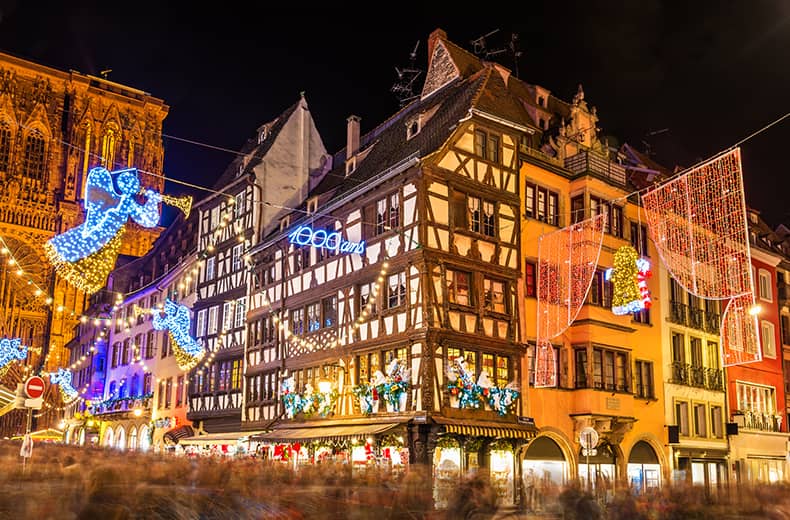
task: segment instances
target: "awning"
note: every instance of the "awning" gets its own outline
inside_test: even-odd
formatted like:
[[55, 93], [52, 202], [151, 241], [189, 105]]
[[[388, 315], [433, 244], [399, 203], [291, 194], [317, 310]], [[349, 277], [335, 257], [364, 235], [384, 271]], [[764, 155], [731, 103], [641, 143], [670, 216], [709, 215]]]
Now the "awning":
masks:
[[461, 420], [442, 417], [432, 417], [436, 422], [444, 426], [445, 432], [474, 437], [511, 438], [530, 439], [536, 437], [537, 431], [534, 425], [525, 425], [514, 423], [500, 423], [481, 421]]
[[179, 445], [211, 445], [234, 444], [245, 441], [251, 436], [262, 433], [262, 431], [246, 431], [244, 432], [232, 432], [212, 433], [200, 435], [181, 438], [179, 441]]
[[395, 428], [404, 423], [378, 423], [363, 425], [345, 425], [299, 428], [284, 428], [254, 436], [251, 440], [265, 442], [282, 442], [287, 443], [311, 441], [341, 441], [356, 438], [363, 438], [370, 435], [380, 434]]
[[169, 430], [163, 435], [163, 439], [173, 444], [177, 444], [181, 439], [195, 436], [194, 435], [194, 431], [191, 425], [182, 425]]
[[[31, 437], [35, 440], [63, 440], [63, 432], [59, 430], [51, 428], [48, 429], [31, 432]], [[18, 440], [23, 438], [22, 434], [17, 436], [11, 437], [11, 440]]]

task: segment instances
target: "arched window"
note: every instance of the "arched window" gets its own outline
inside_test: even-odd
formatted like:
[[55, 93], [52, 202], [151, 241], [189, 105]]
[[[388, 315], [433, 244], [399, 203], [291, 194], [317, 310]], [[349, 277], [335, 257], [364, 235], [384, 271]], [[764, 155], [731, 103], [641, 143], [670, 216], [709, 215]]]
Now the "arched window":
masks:
[[29, 179], [36, 181], [43, 181], [45, 177], [45, 142], [44, 135], [38, 130], [34, 129], [28, 135], [25, 142], [24, 169], [23, 174]]
[[117, 385], [116, 381], [111, 381], [109, 387], [108, 398], [111, 398], [118, 397], [116, 394], [117, 389]]
[[134, 136], [129, 139], [127, 158], [127, 167], [134, 167], [135, 155], [136, 149], [135, 151], [136, 139]]
[[139, 395], [139, 375], [135, 374], [132, 378], [130, 393], [131, 396], [135, 397]]
[[87, 175], [88, 170], [90, 166], [91, 145], [92, 135], [92, 128], [90, 124], [86, 123], [84, 127], [85, 136], [83, 154], [83, 161], [82, 170], [83, 176]]
[[0, 123], [0, 172], [7, 172], [9, 168], [10, 162], [11, 142], [12, 134], [10, 124], [4, 121]]
[[118, 137], [118, 131], [113, 127], [108, 127], [104, 135], [102, 145], [102, 163], [106, 168], [110, 170], [114, 169], [116, 148]]

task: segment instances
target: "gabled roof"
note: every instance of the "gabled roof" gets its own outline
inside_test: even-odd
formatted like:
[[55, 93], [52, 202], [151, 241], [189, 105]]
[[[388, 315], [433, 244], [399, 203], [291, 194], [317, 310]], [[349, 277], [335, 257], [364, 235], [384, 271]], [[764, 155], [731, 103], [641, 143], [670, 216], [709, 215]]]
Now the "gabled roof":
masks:
[[[285, 124], [301, 103], [307, 103], [302, 96], [301, 98], [274, 119], [260, 126], [254, 137], [247, 140], [239, 151], [241, 155], [232, 161], [226, 168], [213, 187], [215, 190], [220, 190], [233, 182], [237, 176], [239, 163], [243, 160], [250, 161], [244, 166], [246, 170], [260, 163], [272, 146]], [[265, 139], [261, 143], [257, 143], [260, 132], [268, 126], [268, 133]]]

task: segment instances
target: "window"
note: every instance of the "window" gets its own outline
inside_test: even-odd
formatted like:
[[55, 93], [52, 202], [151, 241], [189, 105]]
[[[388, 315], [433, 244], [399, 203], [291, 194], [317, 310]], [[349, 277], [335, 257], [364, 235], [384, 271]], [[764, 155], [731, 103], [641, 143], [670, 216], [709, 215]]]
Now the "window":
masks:
[[472, 349], [465, 349], [453, 347], [448, 347], [446, 352], [445, 361], [445, 371], [454, 363], [457, 358], [462, 357], [466, 360], [468, 370], [473, 373], [478, 377], [483, 371], [487, 372], [492, 383], [500, 388], [506, 386], [515, 376], [513, 365], [509, 356], [483, 352]]
[[[592, 348], [592, 363], [590, 367], [588, 358], [589, 352], [585, 346], [575, 348], [575, 353], [577, 377], [577, 389], [580, 382], [584, 382], [583, 388], [594, 388], [603, 390], [627, 392], [629, 388], [628, 375], [628, 354], [624, 352], [597, 347]], [[588, 384], [587, 377], [592, 372], [592, 385]], [[584, 380], [579, 380], [581, 374]]]
[[232, 252], [232, 267], [234, 272], [240, 270], [242, 266], [242, 257], [244, 246], [243, 244], [239, 244], [234, 246]]
[[143, 379], [143, 395], [151, 394], [152, 390], [152, 385], [153, 377], [151, 373], [149, 372], [150, 373], [145, 373]]
[[772, 283], [771, 276], [770, 272], [764, 269], [759, 269], [758, 275], [759, 279], [759, 295], [761, 299], [769, 302], [773, 301], [772, 290]]
[[366, 309], [369, 315], [374, 315], [377, 313], [375, 284], [374, 282], [359, 285], [359, 293], [360, 297], [359, 302], [359, 313], [363, 313]]
[[208, 281], [214, 279], [215, 273], [215, 257], [211, 257], [206, 260], [205, 269], [205, 280], [203, 281]]
[[176, 407], [181, 407], [184, 403], [184, 383], [185, 381], [184, 376], [178, 376], [177, 380], [176, 389], [175, 403]]
[[227, 301], [223, 303], [222, 320], [222, 333], [229, 331], [231, 329], [233, 322], [233, 306], [234, 306], [232, 301]]
[[10, 126], [6, 121], [0, 123], [0, 172], [4, 172], [9, 169], [10, 161], [11, 142], [12, 134]]
[[242, 215], [246, 212], [246, 192], [242, 192], [235, 195], [235, 207], [236, 219]]
[[401, 272], [395, 274], [389, 275], [387, 279], [387, 308], [393, 308], [405, 304], [406, 300], [406, 291], [405, 272]]
[[130, 340], [126, 339], [123, 343], [122, 353], [120, 363], [121, 365], [125, 365], [129, 364], [131, 355], [130, 348]]
[[207, 310], [203, 309], [198, 312], [196, 317], [195, 336], [197, 337], [205, 335], [206, 323], [206, 318]]
[[298, 309], [294, 309], [291, 313], [290, 319], [291, 323], [291, 332], [296, 335], [300, 335], [304, 334], [304, 311], [303, 307]]
[[653, 363], [648, 361], [640, 360], [635, 361], [635, 372], [634, 376], [636, 387], [635, 392], [638, 397], [645, 398], [654, 398], [655, 396], [653, 388]]
[[763, 353], [765, 357], [776, 359], [777, 354], [776, 350], [775, 333], [775, 328], [773, 323], [765, 320], [761, 320], [761, 338]]
[[776, 414], [776, 409], [775, 389], [771, 387], [740, 382], [736, 382], [736, 393], [738, 406], [738, 410], [761, 414]]
[[243, 297], [236, 300], [235, 305], [234, 328], [240, 328], [245, 325], [246, 317], [246, 299]]
[[537, 297], [537, 279], [536, 266], [535, 262], [527, 261], [525, 263], [525, 274], [526, 296], [529, 297]]
[[719, 364], [720, 356], [719, 347], [717, 342], [707, 341], [707, 367], [713, 369], [719, 369]]
[[313, 332], [319, 330], [321, 325], [321, 311], [320, 304], [317, 302], [308, 305], [306, 310], [307, 318], [307, 324], [308, 332]]
[[475, 152], [478, 156], [493, 162], [499, 162], [499, 142], [500, 140], [498, 136], [489, 134], [482, 130], [476, 130], [474, 136]]
[[302, 247], [300, 248], [295, 248], [293, 255], [293, 272], [296, 273], [300, 272], [310, 266], [310, 259], [311, 247]]
[[219, 222], [220, 210], [219, 206], [216, 206], [211, 209], [210, 218], [210, 228], [212, 231], [219, 226]]
[[782, 343], [786, 345], [790, 345], [790, 316], [783, 314], [780, 317]]
[[237, 359], [232, 361], [231, 378], [231, 390], [237, 390], [241, 389], [242, 383], [242, 361]]
[[165, 394], [165, 407], [170, 408], [172, 404], [173, 377], [167, 379], [166, 383]]
[[418, 119], [412, 119], [407, 125], [407, 140], [412, 138], [419, 133], [420, 126]]
[[633, 321], [637, 323], [650, 324], [650, 309], [647, 308], [633, 313]]
[[[530, 344], [527, 349], [528, 362], [529, 372], [528, 376], [530, 385], [535, 385], [536, 359], [536, 345]], [[552, 347], [554, 351], [553, 353], [554, 365], [554, 371], [556, 374], [560, 374], [560, 352], [558, 347]], [[577, 377], [576, 384], [586, 384], [585, 375], [581, 373], [581, 379], [579, 379], [579, 375], [577, 372]], [[557, 386], [559, 386], [559, 381], [557, 381]]]
[[672, 333], [671, 338], [671, 347], [672, 359], [673, 363], [678, 363], [685, 364], [685, 338], [683, 334], [677, 333]]
[[506, 312], [505, 298], [505, 283], [501, 281], [484, 278], [484, 309], [491, 312], [504, 313]]
[[604, 307], [611, 307], [612, 303], [612, 285], [611, 281], [607, 280], [605, 276], [605, 272], [601, 270], [597, 270], [594, 274], [588, 295], [588, 303], [594, 305]]
[[647, 248], [648, 236], [646, 225], [640, 225], [637, 223], [632, 222], [630, 225], [630, 240], [631, 244], [640, 256], [648, 256], [648, 246]]
[[467, 229], [471, 231], [493, 237], [496, 233], [495, 207], [494, 203], [478, 197], [468, 196], [466, 199], [466, 215]]
[[144, 350], [144, 358], [149, 359], [153, 358], [154, 354], [155, 340], [155, 331], [148, 331], [146, 335]]
[[334, 327], [337, 323], [337, 296], [333, 296], [322, 299], [322, 326], [327, 328]]
[[118, 366], [121, 346], [120, 342], [117, 342], [113, 344], [112, 350], [112, 354], [111, 367], [114, 368]]
[[707, 416], [706, 404], [696, 403], [693, 405], [694, 417], [694, 432], [695, 436], [702, 437], [707, 437], [707, 424], [706, 420]]
[[45, 176], [45, 141], [44, 136], [39, 130], [35, 129], [28, 134], [25, 143], [25, 150], [23, 171], [23, 175], [29, 179], [37, 181], [43, 181]]
[[582, 195], [571, 198], [571, 219], [572, 223], [576, 223], [580, 222], [585, 219], [584, 202], [584, 196]]
[[216, 334], [218, 325], [218, 308], [219, 307], [215, 306], [208, 309], [208, 317], [207, 334]]
[[448, 269], [446, 273], [447, 289], [449, 302], [466, 306], [471, 306], [470, 293], [470, 281], [471, 277], [470, 273]]
[[540, 186], [531, 183], [527, 183], [525, 197], [525, 215], [530, 218], [534, 218], [555, 226], [559, 224], [559, 198], [558, 194]]
[[160, 379], [158, 387], [157, 404], [157, 408], [161, 409], [164, 408], [165, 386], [165, 381]]
[[688, 437], [690, 434], [689, 426], [688, 403], [684, 401], [675, 401], [675, 420], [676, 424], [679, 428], [679, 435]]
[[720, 439], [724, 437], [723, 426], [723, 412], [721, 406], [711, 406], [710, 410], [711, 426], [711, 435], [716, 438]]
[[690, 343], [691, 365], [694, 367], [703, 367], [702, 350], [702, 339], [695, 337], [690, 337]]
[[389, 195], [376, 201], [374, 205], [365, 212], [365, 227], [369, 230], [366, 236], [371, 237], [379, 235], [388, 231], [400, 228], [402, 224], [400, 206], [400, 192], [389, 194]]

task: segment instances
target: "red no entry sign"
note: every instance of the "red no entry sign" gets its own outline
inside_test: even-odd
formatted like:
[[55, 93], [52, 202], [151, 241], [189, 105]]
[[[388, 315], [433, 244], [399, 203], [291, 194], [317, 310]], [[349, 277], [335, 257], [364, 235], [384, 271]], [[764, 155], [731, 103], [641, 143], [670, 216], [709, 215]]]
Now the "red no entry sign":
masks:
[[24, 386], [24, 391], [26, 395], [29, 399], [36, 399], [42, 396], [44, 392], [45, 388], [45, 383], [44, 379], [38, 376], [32, 376], [25, 381]]

